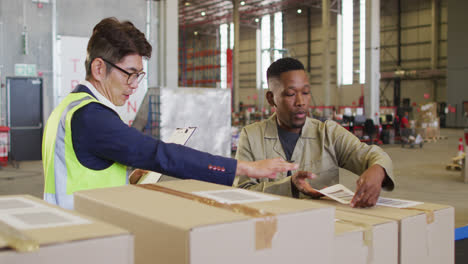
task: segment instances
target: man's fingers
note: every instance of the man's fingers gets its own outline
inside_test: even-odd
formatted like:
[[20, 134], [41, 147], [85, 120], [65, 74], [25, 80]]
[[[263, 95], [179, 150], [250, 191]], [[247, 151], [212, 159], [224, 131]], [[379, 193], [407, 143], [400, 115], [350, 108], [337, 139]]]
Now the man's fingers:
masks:
[[305, 171], [299, 171], [298, 173], [297, 171], [297, 175], [296, 177], [300, 179], [304, 179], [309, 178], [307, 179], [312, 179], [316, 178], [316, 175], [314, 173]]
[[298, 164], [291, 163], [283, 161], [282, 164], [280, 164], [279, 168], [282, 172], [289, 171], [297, 170], [298, 168]]
[[274, 172], [270, 171], [262, 171], [264, 172], [259, 172], [255, 174], [252, 174], [248, 175], [249, 177], [258, 179], [265, 178], [272, 179], [276, 179], [277, 177], [277, 173], [275, 170]]
[[375, 201], [377, 196], [380, 194], [375, 192], [377, 191], [371, 188], [368, 188], [365, 194], [362, 199], [363, 202], [365, 207], [369, 207], [375, 205], [374, 199]]
[[364, 192], [363, 188], [362, 188], [358, 186], [358, 187], [354, 196], [350, 204], [353, 207], [357, 207], [361, 204], [361, 200]]
[[149, 172], [149, 171], [138, 169], [136, 169], [130, 174], [129, 179], [130, 184], [136, 184], [142, 176]]
[[298, 164], [293, 163], [285, 161], [284, 159], [279, 157], [272, 160], [274, 161], [276, 166], [274, 167], [276, 168], [280, 170], [282, 171], [280, 172], [288, 171], [297, 170], [299, 166]]
[[377, 190], [374, 190], [368, 186], [362, 185], [356, 193], [351, 202], [351, 206], [354, 207], [367, 207], [374, 206], [376, 203], [378, 199], [379, 193]]
[[365, 181], [361, 178], [359, 178], [356, 182], [358, 189], [361, 185], [362, 187], [362, 185], [364, 182]]
[[322, 194], [310, 186], [310, 185], [306, 179], [312, 179], [316, 177], [316, 175], [310, 172], [304, 171], [300, 171], [295, 173], [292, 177], [292, 181], [299, 191], [314, 198], [322, 196]]
[[309, 186], [305, 186], [304, 191], [305, 191], [304, 193], [310, 196], [315, 198], [323, 196], [323, 194], [322, 194], [313, 188], [308, 185]]

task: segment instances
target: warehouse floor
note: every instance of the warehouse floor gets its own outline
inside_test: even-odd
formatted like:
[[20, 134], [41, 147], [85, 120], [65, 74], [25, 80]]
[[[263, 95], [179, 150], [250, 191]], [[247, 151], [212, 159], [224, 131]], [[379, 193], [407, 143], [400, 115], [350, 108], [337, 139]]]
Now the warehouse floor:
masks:
[[[397, 184], [394, 192], [382, 192], [382, 196], [412, 200], [416, 200], [451, 205], [455, 207], [456, 218], [455, 227], [468, 226], [468, 184], [464, 184], [460, 171], [447, 171], [444, 166], [457, 154], [458, 140], [463, 134], [463, 129], [442, 129], [440, 134], [449, 138], [425, 144], [422, 149], [403, 148], [399, 145], [387, 145], [382, 148], [393, 158]], [[19, 167], [15, 168], [12, 164], [0, 169], [0, 195], [17, 194], [30, 194], [42, 198], [43, 184], [43, 178], [42, 165], [40, 161], [18, 163]], [[339, 175], [342, 183], [354, 190], [355, 178], [349, 172], [342, 170]]]

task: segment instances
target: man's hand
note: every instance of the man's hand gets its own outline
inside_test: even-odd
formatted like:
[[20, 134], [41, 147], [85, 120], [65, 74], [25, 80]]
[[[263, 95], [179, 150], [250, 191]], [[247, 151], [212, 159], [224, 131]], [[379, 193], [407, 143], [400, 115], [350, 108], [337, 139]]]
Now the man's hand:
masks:
[[130, 174], [129, 179], [129, 183], [132, 184], [137, 184], [140, 178], [144, 175], [148, 173], [149, 173], [149, 171], [140, 169], [136, 169]]
[[314, 198], [318, 198], [322, 196], [324, 196], [323, 195], [310, 186], [306, 179], [308, 179], [306, 178], [312, 179], [316, 177], [316, 175], [310, 172], [303, 171], [299, 171], [292, 175], [291, 178], [291, 182], [294, 184], [298, 191], [299, 191]]
[[275, 179], [278, 172], [284, 172], [297, 169], [299, 165], [292, 163], [287, 162], [281, 158], [274, 158], [276, 159], [271, 159], [252, 162], [238, 160], [237, 166], [236, 175], [243, 176], [247, 176], [251, 178], [266, 178]]
[[350, 204], [353, 207], [370, 207], [375, 205], [379, 197], [381, 189], [382, 183], [386, 175], [384, 169], [379, 165], [373, 165], [364, 172], [357, 181], [357, 188], [354, 196]]

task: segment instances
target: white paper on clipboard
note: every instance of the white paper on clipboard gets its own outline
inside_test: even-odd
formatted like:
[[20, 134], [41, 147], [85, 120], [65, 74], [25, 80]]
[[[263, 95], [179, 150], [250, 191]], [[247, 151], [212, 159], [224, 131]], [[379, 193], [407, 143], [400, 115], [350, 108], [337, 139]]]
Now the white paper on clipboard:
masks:
[[[195, 127], [189, 127], [187, 128], [177, 128], [173, 133], [167, 142], [168, 143], [173, 143], [183, 145], [185, 145], [188, 141], [197, 128]], [[154, 172], [151, 171], [145, 175], [142, 176], [137, 183], [138, 184], [148, 184], [157, 183], [162, 175], [160, 173]]]

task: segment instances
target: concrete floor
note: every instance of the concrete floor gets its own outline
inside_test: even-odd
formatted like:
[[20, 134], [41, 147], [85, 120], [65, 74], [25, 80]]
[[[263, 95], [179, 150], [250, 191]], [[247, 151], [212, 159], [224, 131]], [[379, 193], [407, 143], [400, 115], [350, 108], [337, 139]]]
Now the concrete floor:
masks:
[[[444, 168], [457, 153], [458, 139], [463, 136], [463, 129], [441, 129], [441, 135], [449, 137], [438, 142], [426, 143], [422, 149], [416, 148], [412, 149], [403, 148], [399, 145], [387, 145], [382, 148], [393, 158], [396, 181], [396, 189], [392, 192], [382, 192], [382, 196], [450, 205], [455, 207], [456, 218], [455, 227], [468, 226], [468, 184], [464, 184], [460, 171], [449, 171]], [[42, 162], [38, 161], [19, 162], [19, 169], [10, 165], [0, 169], [0, 195], [17, 194], [29, 194], [42, 198], [43, 182]], [[342, 183], [354, 190], [356, 177], [344, 170], [340, 170], [340, 178]]]

